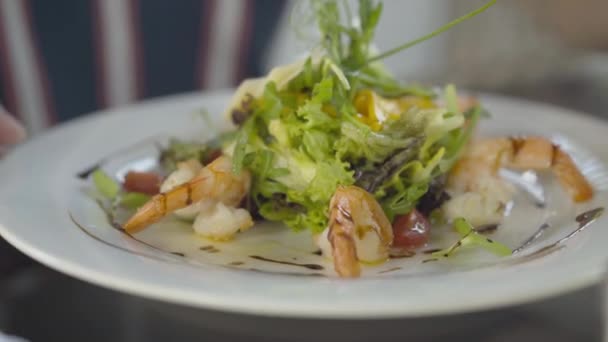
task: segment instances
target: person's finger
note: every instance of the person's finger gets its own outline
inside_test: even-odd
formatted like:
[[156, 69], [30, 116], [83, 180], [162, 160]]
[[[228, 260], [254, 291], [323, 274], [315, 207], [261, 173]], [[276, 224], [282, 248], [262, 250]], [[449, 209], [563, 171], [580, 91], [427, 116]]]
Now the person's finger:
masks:
[[26, 134], [25, 129], [11, 116], [7, 113], [0, 107], [0, 145], [5, 144], [14, 144], [19, 142], [26, 138]]

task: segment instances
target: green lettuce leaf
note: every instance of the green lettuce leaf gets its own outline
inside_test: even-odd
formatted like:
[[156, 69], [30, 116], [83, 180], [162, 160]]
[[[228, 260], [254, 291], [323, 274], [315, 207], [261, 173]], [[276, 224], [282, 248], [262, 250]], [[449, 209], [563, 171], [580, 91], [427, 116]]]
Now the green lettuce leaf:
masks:
[[[267, 85], [261, 98], [255, 101], [253, 113], [242, 126], [236, 140], [233, 161], [234, 170], [240, 172], [244, 167], [252, 172], [253, 179], [250, 197], [261, 215], [266, 219], [282, 221], [292, 228], [298, 230], [302, 229], [323, 230], [327, 223], [327, 213], [329, 201], [338, 185], [354, 184], [353, 172], [350, 168], [350, 164], [336, 157], [334, 146], [336, 140], [340, 135], [340, 118], [329, 113], [327, 108], [335, 106], [336, 97], [334, 91], [338, 87], [344, 87], [331, 70], [320, 72], [322, 65], [313, 66], [309, 64], [286, 89], [278, 90], [272, 82]], [[300, 93], [309, 82], [308, 77], [313, 77], [314, 86], [306, 91], [303, 101]]]
[[191, 141], [184, 141], [176, 139], [171, 139], [167, 147], [163, 149], [160, 155], [160, 163], [164, 171], [168, 173], [174, 171], [177, 167], [177, 163], [191, 159], [195, 159], [203, 163], [212, 149], [211, 143], [202, 143]]
[[136, 209], [142, 206], [149, 200], [150, 200], [151, 196], [143, 193], [133, 192], [123, 193], [120, 198], [119, 205], [127, 209]]
[[120, 186], [117, 182], [104, 172], [100, 169], [98, 169], [93, 172], [92, 177], [93, 182], [98, 192], [103, 196], [108, 199], [113, 200], [117, 197], [120, 191]]

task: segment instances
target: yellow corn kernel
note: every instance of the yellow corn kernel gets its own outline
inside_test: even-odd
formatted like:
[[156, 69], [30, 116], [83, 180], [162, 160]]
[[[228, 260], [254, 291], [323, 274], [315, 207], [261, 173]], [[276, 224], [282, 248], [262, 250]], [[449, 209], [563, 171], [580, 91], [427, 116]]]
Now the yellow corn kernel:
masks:
[[354, 102], [355, 109], [357, 110], [359, 120], [369, 126], [375, 131], [379, 131], [382, 127], [381, 123], [379, 122], [376, 114], [375, 101], [375, 95], [373, 91], [366, 89], [359, 91], [355, 97]]

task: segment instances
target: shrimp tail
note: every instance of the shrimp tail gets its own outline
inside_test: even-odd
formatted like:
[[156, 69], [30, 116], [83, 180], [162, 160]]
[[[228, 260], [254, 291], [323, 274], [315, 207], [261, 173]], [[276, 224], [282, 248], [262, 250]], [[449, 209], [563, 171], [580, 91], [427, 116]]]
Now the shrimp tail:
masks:
[[224, 203], [229, 206], [237, 205], [246, 195], [249, 190], [251, 179], [250, 173], [244, 170], [239, 176], [231, 172], [232, 161], [227, 156], [221, 156], [201, 170], [196, 177], [187, 182], [177, 186], [166, 192], [155, 195], [145, 204], [122, 226], [127, 233], [135, 233], [156, 222], [165, 216], [179, 209], [187, 207], [202, 200], [212, 200]]
[[538, 170], [550, 169], [559, 182], [562, 187], [570, 196], [574, 202], [583, 202], [588, 200], [593, 197], [593, 189], [585, 177], [578, 168], [570, 156], [557, 145], [553, 144], [550, 140], [540, 137], [529, 137], [524, 139], [512, 139], [514, 152], [514, 157], [511, 165], [516, 168]]
[[140, 231], [149, 225], [158, 221], [169, 213], [187, 206], [202, 199], [201, 196], [196, 196], [197, 192], [192, 190], [193, 182], [189, 182], [179, 186], [166, 193], [161, 193], [154, 196], [143, 206], [123, 225], [123, 229], [129, 233], [135, 233]]
[[557, 145], [545, 138], [532, 136], [523, 138], [502, 138], [482, 140], [471, 145], [467, 154], [455, 165], [450, 174], [449, 182], [450, 186], [467, 191], [473, 190], [481, 177], [489, 175], [495, 176], [501, 167], [505, 167], [520, 170], [534, 170], [539, 171], [550, 170], [574, 202], [583, 202], [593, 198], [593, 188], [569, 155]]
[[559, 148], [556, 148], [553, 156], [552, 171], [564, 189], [571, 197], [574, 202], [583, 202], [592, 198], [594, 192], [590, 184], [574, 163], [570, 156]]

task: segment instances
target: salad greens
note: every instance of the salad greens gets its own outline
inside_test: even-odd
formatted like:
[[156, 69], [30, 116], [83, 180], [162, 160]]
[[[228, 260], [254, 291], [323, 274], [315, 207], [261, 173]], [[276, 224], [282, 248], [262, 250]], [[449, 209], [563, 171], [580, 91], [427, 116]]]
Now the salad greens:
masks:
[[150, 199], [150, 196], [142, 193], [134, 192], [127, 192], [122, 190], [118, 182], [99, 168], [92, 173], [92, 178], [95, 188], [100, 195], [111, 202], [113, 207], [117, 205], [127, 209], [135, 209], [140, 207]]
[[92, 173], [92, 177], [93, 183], [98, 192], [103, 196], [111, 200], [115, 199], [118, 195], [120, 191], [120, 187], [118, 183], [114, 181], [111, 177], [101, 170], [97, 169]]
[[[329, 201], [339, 185], [357, 185], [371, 192], [379, 202], [390, 220], [415, 208], [434, 180], [449, 171], [467, 143], [482, 111], [477, 106], [464, 113], [460, 110], [455, 87], [447, 86], [442, 96], [443, 106], [433, 91], [419, 86], [406, 86], [397, 81], [381, 63], [381, 59], [426, 40], [479, 13], [491, 6], [495, 0], [428, 35], [381, 54], [374, 54], [371, 47], [375, 30], [382, 12], [382, 4], [369, 0], [359, 0], [358, 20], [352, 20], [351, 10], [345, 2], [325, 0], [313, 0], [312, 4], [321, 36], [320, 53], [314, 53], [303, 63], [299, 72], [279, 88], [274, 80], [267, 82], [260, 97], [247, 97], [247, 106], [234, 111], [239, 129], [232, 142], [233, 172], [240, 173], [245, 168], [254, 175], [249, 198], [250, 208], [268, 220], [281, 221], [296, 230], [307, 229], [320, 233], [327, 226]], [[346, 24], [341, 12], [342, 5], [347, 18]]]
[[145, 204], [146, 202], [150, 200], [151, 196], [143, 193], [135, 192], [126, 192], [121, 194], [119, 205], [127, 209], [133, 209], [138, 208]]
[[183, 141], [176, 139], [171, 139], [169, 142], [167, 147], [162, 150], [159, 160], [161, 166], [163, 170], [169, 173], [173, 171], [177, 168], [177, 163], [191, 159], [197, 160], [203, 164], [214, 150], [213, 144], [209, 144], [187, 141]]

